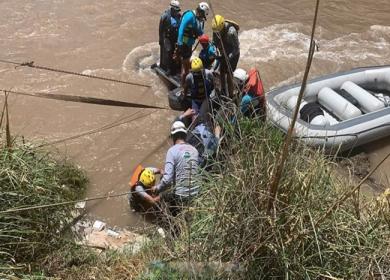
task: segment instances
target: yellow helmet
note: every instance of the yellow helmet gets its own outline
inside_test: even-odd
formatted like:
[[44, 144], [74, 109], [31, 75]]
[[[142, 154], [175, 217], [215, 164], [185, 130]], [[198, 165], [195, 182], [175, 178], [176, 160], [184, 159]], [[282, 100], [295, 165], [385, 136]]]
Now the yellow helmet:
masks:
[[223, 16], [219, 15], [215, 15], [213, 18], [212, 23], [212, 30], [215, 32], [221, 32], [224, 26], [225, 20]]
[[155, 184], [155, 180], [156, 180], [154, 172], [149, 168], [145, 168], [140, 175], [140, 179], [139, 180], [146, 188], [150, 188], [151, 187]]
[[203, 64], [202, 60], [198, 57], [194, 58], [191, 62], [191, 70], [194, 72], [198, 72], [202, 70], [203, 68]]

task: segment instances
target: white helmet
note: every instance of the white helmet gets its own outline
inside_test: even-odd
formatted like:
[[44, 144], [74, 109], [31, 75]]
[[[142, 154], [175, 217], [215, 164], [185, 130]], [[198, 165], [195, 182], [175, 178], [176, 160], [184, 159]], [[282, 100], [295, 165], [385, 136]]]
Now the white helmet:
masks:
[[203, 13], [203, 15], [202, 15], [205, 19], [208, 16], [210, 8], [209, 7], [208, 3], [204, 2], [200, 2], [202, 3], [199, 3], [198, 8], [197, 8], [199, 12]]
[[180, 11], [180, 2], [177, 0], [171, 0], [170, 2], [170, 6], [176, 10]]
[[247, 73], [244, 69], [238, 68], [234, 71], [233, 76], [233, 77], [239, 80], [240, 82], [245, 83], [248, 78], [248, 74]]
[[173, 135], [179, 132], [183, 132], [183, 133], [187, 134], [187, 131], [184, 123], [180, 121], [176, 121], [172, 124], [171, 131], [171, 135]]

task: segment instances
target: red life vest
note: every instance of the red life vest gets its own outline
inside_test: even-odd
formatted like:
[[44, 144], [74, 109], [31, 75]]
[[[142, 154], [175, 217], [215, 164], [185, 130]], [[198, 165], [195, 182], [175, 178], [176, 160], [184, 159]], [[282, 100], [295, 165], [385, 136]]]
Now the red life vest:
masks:
[[266, 110], [266, 106], [264, 90], [262, 81], [260, 76], [259, 71], [254, 68], [253, 68], [249, 70], [248, 75], [248, 79], [246, 84], [244, 88], [244, 92], [248, 93], [254, 97], [258, 97], [259, 101], [259, 107], [262, 111], [262, 115], [265, 117]]
[[262, 80], [261, 80], [259, 72], [254, 68], [253, 68], [249, 70], [248, 75], [248, 79], [246, 84], [244, 88], [244, 92], [248, 92], [249, 93], [253, 96], [258, 96], [262, 98], [263, 100], [264, 96], [264, 92]]

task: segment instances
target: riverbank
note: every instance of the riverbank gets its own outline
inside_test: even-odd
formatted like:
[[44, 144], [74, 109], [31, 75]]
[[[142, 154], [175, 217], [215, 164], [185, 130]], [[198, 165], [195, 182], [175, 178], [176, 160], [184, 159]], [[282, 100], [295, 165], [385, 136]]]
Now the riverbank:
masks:
[[[83, 171], [70, 163], [66, 159], [58, 160], [51, 153], [33, 148], [31, 144], [19, 143], [13, 143], [12, 148], [0, 147], [0, 263], [0, 277], [10, 277], [14, 275], [24, 275], [39, 272], [44, 259], [54, 251], [58, 250], [68, 243], [66, 233], [74, 215], [74, 205], [60, 205], [37, 209], [28, 209], [41, 205], [59, 204], [79, 199], [83, 196], [88, 181]], [[12, 209], [19, 209], [28, 208], [22, 211], [6, 212]]]
[[[377, 198], [350, 192], [356, 184], [348, 175], [341, 179], [334, 171], [335, 164], [318, 151], [311, 150], [298, 142], [293, 144], [280, 183], [277, 199], [271, 216], [268, 211], [268, 188], [278, 152], [283, 142], [283, 135], [277, 130], [257, 120], [241, 119], [236, 126], [225, 124], [225, 135], [218, 161], [213, 164], [212, 172], [203, 173], [204, 183], [201, 195], [175, 219], [174, 231], [167, 229], [164, 238], [154, 230], [148, 233], [149, 241], [135, 254], [128, 245], [117, 251], [108, 250], [98, 255], [79, 248], [78, 253], [61, 260], [62, 265], [49, 271], [49, 275], [65, 279], [209, 279], [263, 279], [278, 278], [303, 279], [307, 277], [329, 279], [371, 279], [390, 276], [390, 257], [387, 247], [389, 240], [390, 230], [387, 218], [390, 213], [388, 191]], [[179, 235], [172, 236], [168, 233], [180, 231]]]

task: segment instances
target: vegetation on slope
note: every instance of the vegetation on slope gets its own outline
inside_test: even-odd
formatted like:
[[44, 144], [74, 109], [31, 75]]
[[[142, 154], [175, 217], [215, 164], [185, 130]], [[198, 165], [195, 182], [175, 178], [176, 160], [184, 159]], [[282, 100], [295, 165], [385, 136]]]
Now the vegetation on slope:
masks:
[[[69, 201], [79, 199], [85, 188], [87, 181], [86, 177], [82, 171], [65, 161], [58, 161], [49, 153], [38, 151], [27, 145], [21, 144], [10, 149], [6, 148], [0, 148], [0, 211], [5, 211], [9, 209], [21, 208]], [[62, 232], [71, 215], [74, 205], [67, 205], [53, 208], [45, 208], [0, 214], [0, 273], [4, 275], [19, 272], [24, 273], [32, 269], [35, 264], [49, 253], [57, 249], [64, 243]]]
[[[149, 247], [134, 256], [130, 251], [114, 252], [109, 251], [98, 256], [85, 249], [68, 245], [67, 253], [54, 257], [50, 253], [46, 259], [46, 273], [65, 279], [272, 279], [373, 279], [390, 277], [389, 251], [388, 246], [390, 238], [389, 204], [390, 192], [386, 192], [377, 199], [371, 200], [358, 195], [342, 200], [343, 194], [353, 188], [344, 177], [342, 181], [333, 174], [334, 164], [320, 152], [308, 148], [298, 142], [293, 143], [280, 183], [278, 195], [272, 213], [267, 212], [269, 186], [276, 159], [283, 142], [283, 135], [276, 129], [265, 124], [257, 119], [241, 119], [234, 124], [224, 124], [225, 134], [218, 161], [214, 162], [210, 172], [203, 171], [202, 194], [175, 219], [174, 229], [166, 231], [167, 238], [155, 237]], [[73, 199], [86, 181], [77, 169], [59, 164], [46, 155], [30, 151], [26, 146], [10, 151], [2, 150], [2, 200], [9, 203], [1, 209]], [[61, 245], [61, 237], [58, 233], [70, 209], [65, 207], [60, 209], [23, 212], [13, 215], [1, 215], [2, 262], [11, 266], [17, 263], [29, 263]], [[324, 214], [335, 204], [339, 205], [328, 215]], [[12, 230], [11, 224], [16, 225], [19, 230]], [[7, 182], [7, 188], [3, 188], [3, 182]], [[170, 236], [169, 232], [176, 232], [175, 236]]]

